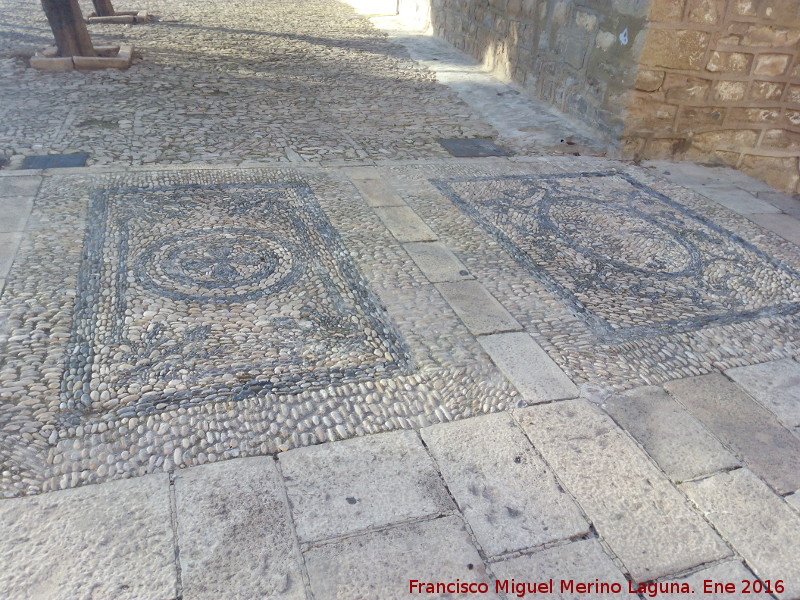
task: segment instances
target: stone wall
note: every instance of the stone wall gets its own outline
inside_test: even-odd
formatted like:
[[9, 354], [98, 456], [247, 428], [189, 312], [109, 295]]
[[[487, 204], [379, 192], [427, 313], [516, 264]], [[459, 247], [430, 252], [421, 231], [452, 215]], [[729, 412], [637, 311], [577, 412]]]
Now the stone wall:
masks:
[[[500, 77], [517, 82], [529, 90], [532, 95], [550, 102], [566, 112], [577, 116], [598, 129], [610, 140], [619, 140], [623, 132], [626, 93], [633, 87], [639, 55], [645, 39], [645, 26], [650, 0], [430, 0], [429, 20], [434, 33], [481, 60]], [[422, 0], [401, 0], [401, 15], [409, 14], [424, 15], [426, 2]]]
[[731, 165], [784, 191], [800, 193], [800, 0], [652, 0], [649, 29], [640, 59], [641, 65], [627, 112], [623, 142], [626, 154], [649, 158], [673, 158]]
[[734, 166], [784, 191], [800, 193], [800, 0], [398, 0], [400, 14], [421, 28], [427, 28], [484, 62], [499, 77], [519, 83], [533, 96], [547, 101], [598, 129], [610, 142], [619, 143], [625, 157], [664, 158]]

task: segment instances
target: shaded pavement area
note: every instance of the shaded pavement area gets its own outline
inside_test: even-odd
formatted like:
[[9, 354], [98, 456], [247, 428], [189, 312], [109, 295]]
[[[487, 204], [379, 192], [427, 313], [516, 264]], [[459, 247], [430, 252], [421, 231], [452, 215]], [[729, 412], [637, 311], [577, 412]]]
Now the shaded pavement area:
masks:
[[[797, 201], [733, 170], [666, 163], [632, 164], [612, 159], [590, 132], [526, 98], [438, 40], [420, 36], [387, 17], [367, 18], [341, 2], [141, 2], [158, 19], [144, 26], [91, 26], [94, 41], [133, 41], [142, 57], [126, 72], [42, 73], [27, 69], [24, 56], [48, 41], [45, 21], [22, 3], [2, 0], [0, 138], [11, 163], [0, 171], [0, 275], [3, 281], [0, 380], [0, 596], [10, 598], [288, 598], [520, 597], [519, 583], [546, 585], [532, 597], [635, 597], [730, 598], [750, 590], [762, 598], [800, 599], [800, 380], [797, 315], [800, 308], [800, 227]], [[510, 151], [505, 157], [453, 158], [438, 139], [490, 137]], [[25, 155], [88, 152], [89, 166], [69, 169], [19, 170]], [[431, 589], [411, 582], [484, 583], [488, 587]], [[732, 594], [703, 586], [706, 580], [736, 586]], [[581, 583], [605, 584], [582, 593]]]

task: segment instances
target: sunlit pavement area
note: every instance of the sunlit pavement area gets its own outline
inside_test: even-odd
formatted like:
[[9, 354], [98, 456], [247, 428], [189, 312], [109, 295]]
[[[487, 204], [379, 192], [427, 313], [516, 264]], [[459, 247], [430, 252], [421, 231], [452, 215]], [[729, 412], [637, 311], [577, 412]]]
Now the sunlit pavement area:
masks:
[[[800, 598], [800, 370], [797, 364], [800, 299], [800, 202], [734, 170], [684, 164], [620, 162], [586, 130], [497, 81], [444, 43], [405, 30], [390, 16], [371, 19], [334, 0], [247, 2], [137, 2], [157, 18], [144, 26], [90, 26], [94, 42], [132, 42], [142, 57], [127, 71], [44, 73], [27, 68], [24, 58], [52, 39], [39, 6], [0, 0], [0, 147], [11, 161], [0, 172], [0, 274], [3, 278], [0, 387], [0, 598], [292, 598], [519, 597], [519, 584], [554, 583], [524, 597], [649, 598]], [[510, 156], [454, 158], [438, 141], [490, 137]], [[26, 155], [88, 153], [86, 168], [21, 170]], [[412, 582], [487, 583], [486, 593], [454, 588], [438, 594]], [[731, 587], [706, 594], [704, 580]], [[580, 582], [607, 585], [581, 592]]]

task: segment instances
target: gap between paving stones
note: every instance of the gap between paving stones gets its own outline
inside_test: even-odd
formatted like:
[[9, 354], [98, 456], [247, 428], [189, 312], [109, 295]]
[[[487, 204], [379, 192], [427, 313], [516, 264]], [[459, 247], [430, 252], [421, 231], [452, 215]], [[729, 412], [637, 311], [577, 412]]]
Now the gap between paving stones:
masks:
[[305, 556], [299, 541], [294, 515], [291, 509], [291, 503], [289, 499], [285, 482], [285, 478], [277, 454], [273, 458], [275, 464], [275, 468], [281, 481], [285, 483], [280, 487], [282, 500], [288, 509], [288, 519], [293, 538], [296, 542], [300, 551], [300, 564], [302, 579], [306, 590], [310, 590], [310, 581]]
[[176, 500], [175, 481], [175, 474], [170, 472], [169, 479], [170, 515], [171, 526], [173, 535], [174, 557], [176, 568], [176, 578], [177, 598], [182, 598], [183, 594], [182, 574], [180, 550], [180, 539], [178, 533], [178, 513]]

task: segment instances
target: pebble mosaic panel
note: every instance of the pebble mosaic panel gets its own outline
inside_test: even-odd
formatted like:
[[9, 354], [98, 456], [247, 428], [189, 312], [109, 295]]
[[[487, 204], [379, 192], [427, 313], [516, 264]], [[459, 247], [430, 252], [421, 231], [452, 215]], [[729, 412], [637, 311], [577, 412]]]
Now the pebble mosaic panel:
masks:
[[342, 172], [315, 169], [170, 169], [148, 172], [75, 173], [46, 177], [38, 193], [25, 237], [6, 281], [0, 312], [0, 498], [73, 487], [239, 457], [272, 454], [295, 447], [405, 428], [419, 427], [519, 405], [519, 396]]
[[[800, 273], [714, 222], [621, 172], [529, 175], [434, 180], [434, 184], [502, 246], [508, 254], [582, 318], [601, 341], [618, 342], [662, 334], [696, 330], [709, 325], [742, 322], [765, 316], [788, 315], [800, 312]], [[604, 190], [601, 198], [595, 193], [599, 186]]]
[[[214, 400], [239, 400], [257, 393], [287, 394], [331, 384], [389, 375], [408, 370], [407, 351], [376, 298], [366, 285], [308, 186], [300, 182], [287, 184], [224, 184], [97, 190], [90, 202], [73, 328], [67, 352], [69, 359], [62, 385], [62, 417], [71, 424], [80, 423], [79, 414], [129, 416]], [[105, 389], [94, 401], [90, 394], [103, 382]]]
[[800, 255], [796, 246], [730, 210], [691, 191], [669, 183], [642, 168], [604, 159], [550, 157], [541, 159], [389, 167], [385, 173], [400, 194], [472, 273], [588, 396], [602, 398], [610, 392], [795, 356], [800, 349]]

